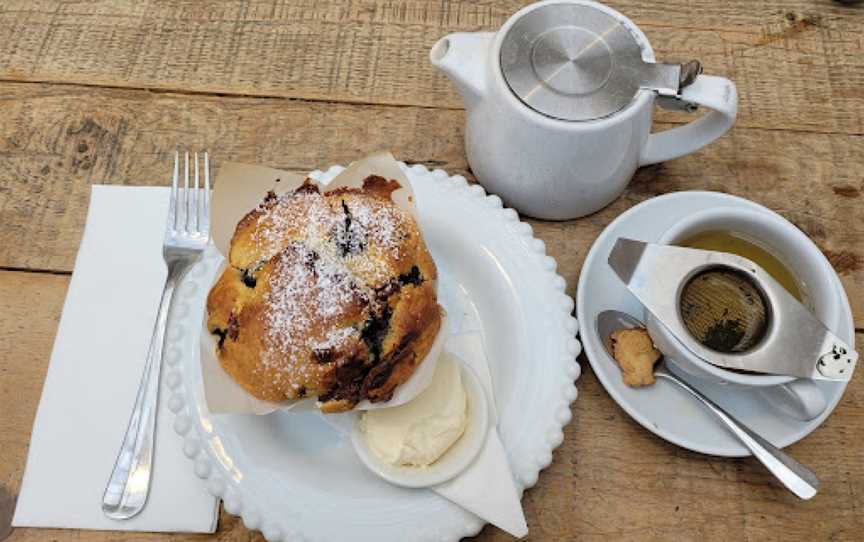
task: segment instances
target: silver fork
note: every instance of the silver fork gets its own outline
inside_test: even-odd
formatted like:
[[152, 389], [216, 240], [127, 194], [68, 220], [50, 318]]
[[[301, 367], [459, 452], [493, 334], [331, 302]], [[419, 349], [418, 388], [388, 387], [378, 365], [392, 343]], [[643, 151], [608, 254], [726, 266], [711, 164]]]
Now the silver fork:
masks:
[[204, 187], [200, 190], [199, 153], [194, 153], [194, 188], [190, 188], [190, 156], [186, 151], [182, 190], [179, 186], [180, 154], [175, 150], [173, 175], [167, 227], [163, 244], [163, 255], [168, 271], [146, 360], [134, 407], [124, 438], [103, 496], [102, 509], [107, 517], [121, 520], [133, 517], [143, 509], [148, 497], [152, 470], [161, 365], [167, 319], [175, 288], [184, 275], [201, 256], [209, 241], [209, 157], [207, 152], [203, 153]]

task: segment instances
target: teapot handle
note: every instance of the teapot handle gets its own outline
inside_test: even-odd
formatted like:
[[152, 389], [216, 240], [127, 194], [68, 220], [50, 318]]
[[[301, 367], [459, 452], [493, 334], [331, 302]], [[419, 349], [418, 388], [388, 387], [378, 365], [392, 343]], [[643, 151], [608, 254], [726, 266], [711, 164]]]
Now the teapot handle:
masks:
[[713, 109], [709, 113], [685, 125], [658, 133], [649, 135], [640, 157], [639, 165], [642, 166], [674, 159], [697, 151], [720, 137], [730, 129], [736, 119], [738, 97], [735, 83], [725, 78], [700, 74], [691, 84], [682, 89], [680, 96], [683, 101], [700, 105]]

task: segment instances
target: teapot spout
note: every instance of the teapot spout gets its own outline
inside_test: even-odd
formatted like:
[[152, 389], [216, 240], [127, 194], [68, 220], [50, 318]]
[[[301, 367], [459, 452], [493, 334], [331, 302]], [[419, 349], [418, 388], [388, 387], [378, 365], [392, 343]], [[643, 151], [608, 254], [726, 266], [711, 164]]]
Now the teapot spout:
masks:
[[495, 34], [491, 32], [477, 32], [475, 33], [454, 33], [441, 38], [432, 48], [430, 52], [430, 60], [433, 65], [447, 75], [452, 81], [468, 106], [484, 97], [486, 89], [486, 62], [488, 62], [488, 52]]

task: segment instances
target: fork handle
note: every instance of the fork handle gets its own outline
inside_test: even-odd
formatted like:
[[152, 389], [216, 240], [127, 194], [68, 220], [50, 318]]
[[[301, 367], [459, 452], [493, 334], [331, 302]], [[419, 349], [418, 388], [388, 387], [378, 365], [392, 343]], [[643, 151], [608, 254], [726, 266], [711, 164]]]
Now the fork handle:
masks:
[[688, 392], [697, 399], [723, 423], [740, 441], [785, 487], [801, 499], [806, 500], [811, 498], [817, 493], [819, 486], [819, 481], [815, 473], [788, 455], [754, 432], [721, 407], [685, 381], [670, 372], [654, 373], [659, 377], [664, 378], [676, 384]]
[[150, 343], [142, 377], [126, 432], [103, 496], [102, 510], [109, 518], [121, 520], [128, 519], [138, 514], [145, 506], [149, 492], [152, 469], [161, 366], [168, 313], [176, 286], [185, 271], [184, 265], [169, 264], [167, 277], [163, 290], [155, 324]]

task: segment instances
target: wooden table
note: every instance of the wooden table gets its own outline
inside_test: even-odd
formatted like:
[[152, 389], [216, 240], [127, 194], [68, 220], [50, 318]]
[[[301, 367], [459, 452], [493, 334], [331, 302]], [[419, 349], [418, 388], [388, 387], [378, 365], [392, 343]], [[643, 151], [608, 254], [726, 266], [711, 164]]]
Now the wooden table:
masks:
[[[216, 159], [252, 162], [302, 172], [352, 160], [379, 149], [390, 149], [398, 158], [472, 177], [462, 146], [463, 115], [461, 98], [427, 60], [428, 48], [446, 32], [493, 30], [525, 2], [518, 0], [292, 0], [215, 2], [147, 0], [4, 0], [0, 6], [0, 279], [0, 540], [168, 540], [169, 536], [18, 529], [8, 527], [24, 468], [30, 430], [84, 221], [91, 183], [140, 185], [165, 184], [170, 154], [177, 143], [211, 150]], [[711, 189], [739, 195], [769, 206], [796, 224], [819, 245], [840, 275], [852, 303], [860, 344], [864, 334], [864, 9], [823, 0], [712, 1], [708, 0], [609, 1], [641, 26], [664, 61], [702, 60], [707, 71], [736, 80], [741, 102], [737, 126], [721, 140], [695, 155], [641, 170], [625, 195], [604, 211], [578, 221], [556, 223], [530, 221], [574, 293], [580, 266], [592, 240], [617, 214], [648, 198], [674, 190]], [[669, 539], [728, 540], [860, 540], [864, 522], [864, 378], [859, 370], [836, 412], [820, 429], [789, 451], [818, 472], [824, 484], [817, 498], [804, 504], [782, 490], [754, 460], [716, 459], [680, 450], [640, 428], [608, 397], [584, 360], [578, 395], [564, 443], [523, 501], [533, 540]], [[263, 540], [223, 512], [215, 539], [227, 541]], [[684, 115], [658, 112], [658, 130], [683, 122]], [[507, 540], [501, 532], [487, 526], [480, 540]], [[172, 540], [204, 540], [206, 536], [172, 536]]]

